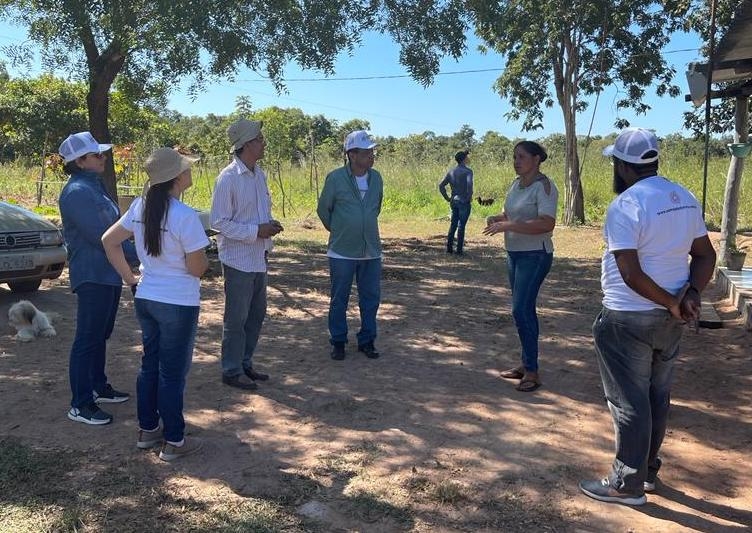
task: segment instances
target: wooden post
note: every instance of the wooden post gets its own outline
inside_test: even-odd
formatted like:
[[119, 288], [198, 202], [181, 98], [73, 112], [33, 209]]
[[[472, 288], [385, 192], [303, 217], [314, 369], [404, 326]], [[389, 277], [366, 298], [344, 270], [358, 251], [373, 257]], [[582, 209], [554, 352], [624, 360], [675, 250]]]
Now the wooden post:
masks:
[[[719, 260], [719, 265], [726, 265], [729, 248], [735, 246], [738, 214], [739, 193], [744, 164], [744, 159], [732, 155], [728, 171], [724, 197], [723, 210], [721, 226], [721, 234]], [[748, 139], [748, 96], [736, 96], [735, 127], [734, 139], [735, 143], [746, 143]]]
[[277, 179], [279, 184], [282, 197], [281, 206], [282, 204], [282, 215], [283, 219], [286, 218], [286, 214], [285, 205], [287, 200], [285, 191], [281, 175], [281, 170], [280, 163], [277, 159], [275, 162], [276, 173]]
[[45, 136], [45, 140], [43, 145], [42, 158], [42, 162], [40, 178], [37, 184], [37, 207], [40, 207], [42, 198], [43, 187], [43, 183], [45, 178], [46, 168], [46, 159], [47, 155], [46, 148], [48, 140], [48, 134], [46, 131]]

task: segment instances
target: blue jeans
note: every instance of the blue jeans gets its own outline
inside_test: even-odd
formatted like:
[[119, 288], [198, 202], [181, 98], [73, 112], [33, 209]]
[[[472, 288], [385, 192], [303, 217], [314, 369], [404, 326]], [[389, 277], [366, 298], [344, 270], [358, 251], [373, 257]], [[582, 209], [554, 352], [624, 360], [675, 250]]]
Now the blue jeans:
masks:
[[221, 361], [223, 376], [230, 377], [241, 375], [246, 370], [252, 368], [252, 358], [257, 345], [263, 321], [266, 315], [267, 303], [267, 272], [244, 272], [223, 264], [225, 304], [224, 310]]
[[163, 422], [163, 434], [166, 441], [179, 442], [184, 438], [183, 397], [187, 375], [191, 364], [199, 313], [199, 306], [183, 306], [136, 298], [135, 303], [136, 314], [142, 329], [143, 353], [141, 368], [137, 378], [137, 411], [140, 429], [153, 430], [158, 428], [160, 417]]
[[71, 406], [77, 408], [93, 403], [93, 391], [103, 392], [108, 380], [105, 374], [106, 344], [113, 330], [122, 287], [92, 283], [84, 283], [76, 288], [77, 303], [76, 333], [71, 349], [69, 363], [69, 377], [72, 394]]
[[552, 265], [553, 254], [542, 250], [517, 252], [507, 251], [507, 257], [508, 273], [512, 295], [512, 312], [521, 345], [521, 361], [526, 371], [533, 372], [538, 372], [538, 348], [539, 326], [536, 308], [536, 303], [539, 290]]
[[668, 311], [661, 309], [646, 311], [616, 311], [603, 308], [592, 326], [597, 358], [607, 403], [614, 421], [616, 444], [616, 455], [609, 477], [612, 486], [626, 493], [641, 494], [648, 469], [656, 471], [660, 466], [658, 453], [665, 434], [670, 403], [670, 393], [674, 364], [682, 334], [682, 323], [672, 317]]
[[456, 250], [458, 254], [463, 252], [466, 224], [469, 218], [471, 211], [471, 203], [452, 202], [450, 205], [451, 211], [451, 218], [450, 225], [447, 237], [447, 250], [452, 252], [453, 248], [455, 232], [457, 232], [457, 245]]
[[346, 343], [348, 332], [346, 315], [353, 279], [355, 278], [358, 291], [361, 327], [357, 334], [357, 341], [359, 346], [374, 341], [377, 336], [377, 328], [376, 317], [380, 302], [380, 286], [382, 262], [380, 258], [361, 260], [329, 258], [331, 287], [328, 323], [330, 335], [330, 342], [335, 343], [342, 342]]

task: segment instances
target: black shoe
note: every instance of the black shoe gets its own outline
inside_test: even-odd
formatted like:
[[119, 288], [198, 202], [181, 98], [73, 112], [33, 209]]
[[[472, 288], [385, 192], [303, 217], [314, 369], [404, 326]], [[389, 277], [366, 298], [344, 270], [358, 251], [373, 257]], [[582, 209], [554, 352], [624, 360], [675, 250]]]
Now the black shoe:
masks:
[[341, 342], [336, 342], [332, 344], [332, 349], [330, 354], [332, 359], [340, 361], [345, 359], [345, 343]]
[[104, 403], [121, 403], [127, 401], [130, 397], [129, 393], [117, 391], [109, 384], [107, 384], [102, 392], [93, 391], [93, 396], [95, 403], [99, 404]]
[[254, 371], [253, 368], [248, 368], [243, 370], [247, 377], [254, 381], [267, 381], [269, 378], [270, 375]]
[[453, 250], [451, 249], [447, 249], [446, 252], [448, 254], [452, 254], [453, 252]]
[[222, 375], [222, 382], [227, 385], [233, 387], [243, 390], [251, 391], [257, 389], [257, 384], [245, 375], [241, 374], [242, 375], [230, 376]]
[[102, 410], [94, 403], [83, 406], [79, 408], [72, 407], [68, 412], [67, 416], [71, 420], [91, 425], [105, 425], [112, 422], [112, 415]]
[[375, 348], [373, 341], [366, 343], [358, 346], [358, 351], [362, 352], [369, 358], [374, 359], [379, 358], [380, 354]]

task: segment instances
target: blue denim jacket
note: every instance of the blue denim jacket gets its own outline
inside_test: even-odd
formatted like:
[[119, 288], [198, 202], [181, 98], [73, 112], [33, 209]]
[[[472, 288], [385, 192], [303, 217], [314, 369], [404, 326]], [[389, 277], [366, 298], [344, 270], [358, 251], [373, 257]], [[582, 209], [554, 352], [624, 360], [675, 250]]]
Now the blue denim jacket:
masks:
[[[100, 177], [96, 173], [83, 171], [71, 175], [59, 198], [59, 207], [63, 225], [63, 232], [68, 250], [68, 264], [70, 284], [73, 292], [82, 284], [86, 282], [118, 286], [122, 285], [122, 279], [107, 259], [101, 240], [102, 235], [113, 224], [119, 220], [120, 214], [118, 206], [108, 195]], [[127, 261], [132, 264], [138, 263], [135, 248], [131, 241], [125, 240], [122, 245]]]

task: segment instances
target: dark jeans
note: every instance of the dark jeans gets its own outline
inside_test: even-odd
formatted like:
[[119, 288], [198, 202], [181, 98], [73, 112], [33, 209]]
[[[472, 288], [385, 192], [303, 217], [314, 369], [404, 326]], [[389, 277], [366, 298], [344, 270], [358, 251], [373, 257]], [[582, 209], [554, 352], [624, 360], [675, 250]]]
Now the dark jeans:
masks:
[[252, 358], [257, 345], [267, 306], [267, 272], [244, 272], [223, 264], [225, 302], [223, 322], [223, 333], [221, 355], [221, 363], [223, 375], [230, 377], [241, 375], [245, 369], [252, 369]]
[[658, 453], [665, 434], [670, 403], [670, 392], [674, 364], [682, 334], [682, 323], [672, 317], [668, 311], [660, 309], [648, 311], [616, 311], [603, 308], [593, 324], [593, 333], [597, 357], [607, 403], [614, 421], [616, 444], [616, 455], [609, 478], [612, 486], [626, 493], [642, 494], [648, 468], [657, 471], [660, 466]]
[[357, 335], [357, 341], [359, 346], [375, 340], [377, 333], [376, 317], [380, 302], [381, 259], [356, 260], [329, 258], [331, 285], [330, 302], [328, 322], [331, 342], [347, 342], [347, 336], [348, 332], [346, 315], [353, 278], [355, 278], [358, 291], [358, 299], [361, 323], [361, 327]]
[[163, 422], [163, 434], [166, 441], [179, 442], [184, 438], [183, 398], [186, 381], [192, 358], [199, 313], [199, 307], [177, 305], [136, 298], [135, 303], [136, 314], [141, 326], [144, 352], [140, 371], [137, 380], [137, 410], [140, 429], [149, 431], [158, 428], [160, 417]]
[[540, 249], [540, 251], [507, 252], [508, 275], [512, 292], [512, 311], [521, 344], [521, 360], [524, 367], [527, 371], [538, 372], [538, 349], [539, 327], [536, 307], [536, 303], [539, 290], [552, 265], [553, 254]]
[[450, 225], [447, 237], [447, 251], [453, 251], [455, 232], [457, 232], [457, 243], [456, 250], [458, 254], [463, 252], [466, 224], [469, 218], [471, 211], [471, 203], [452, 202], [450, 205], [451, 213], [451, 218]]
[[69, 368], [69, 376], [72, 395], [71, 406], [77, 408], [93, 403], [93, 391], [103, 392], [108, 379], [105, 373], [106, 351], [106, 342], [113, 330], [121, 293], [121, 286], [115, 286], [92, 283], [85, 283], [76, 288], [77, 302], [76, 333], [70, 353]]

